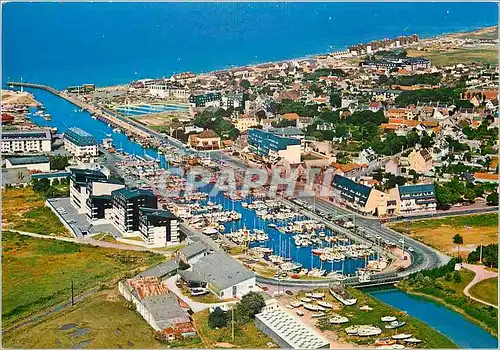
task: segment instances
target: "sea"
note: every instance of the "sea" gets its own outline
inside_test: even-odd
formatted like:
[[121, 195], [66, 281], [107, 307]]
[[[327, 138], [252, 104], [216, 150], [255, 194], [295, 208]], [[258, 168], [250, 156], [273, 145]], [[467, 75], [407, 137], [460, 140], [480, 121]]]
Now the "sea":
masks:
[[464, 31], [498, 24], [498, 4], [493, 2], [375, 3], [283, 3], [214, 3], [170, 3], [78, 2], [20, 3], [2, 3], [2, 83], [12, 79], [47, 84], [59, 89], [85, 83], [93, 83], [99, 86], [127, 83], [136, 79], [169, 76], [183, 71], [204, 72], [242, 65], [301, 57], [343, 49], [354, 44], [415, 33], [424, 38], [451, 32]]

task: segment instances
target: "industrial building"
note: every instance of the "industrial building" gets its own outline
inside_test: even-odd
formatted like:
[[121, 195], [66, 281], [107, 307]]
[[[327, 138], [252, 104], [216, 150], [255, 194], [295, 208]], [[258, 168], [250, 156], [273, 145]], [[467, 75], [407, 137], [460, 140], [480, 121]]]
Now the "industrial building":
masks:
[[32, 130], [2, 131], [2, 153], [47, 153], [52, 151], [51, 142], [52, 138], [50, 130], [42, 129], [36, 129]]
[[295, 317], [280, 308], [276, 308], [260, 313], [255, 316], [255, 326], [259, 329], [273, 340], [280, 348], [301, 349], [326, 349], [330, 348], [330, 342], [318, 334]]
[[28, 171], [33, 172], [50, 172], [50, 159], [46, 156], [34, 156], [32, 157], [20, 157], [10, 158], [6, 159], [6, 165], [5, 163], [7, 169], [14, 168], [27, 168]]

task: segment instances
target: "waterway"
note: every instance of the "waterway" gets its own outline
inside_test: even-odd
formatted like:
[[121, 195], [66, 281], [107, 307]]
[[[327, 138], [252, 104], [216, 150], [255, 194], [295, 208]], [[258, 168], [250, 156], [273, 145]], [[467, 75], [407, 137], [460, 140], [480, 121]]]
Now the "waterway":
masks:
[[433, 328], [445, 335], [461, 348], [497, 348], [498, 342], [496, 338], [482, 328], [468, 320], [462, 315], [434, 301], [418, 296], [411, 295], [395, 288], [390, 289], [374, 290], [368, 291], [368, 294], [398, 309], [406, 312], [410, 315], [428, 324]]
[[[497, 348], [497, 340], [484, 330], [466, 319], [461, 315], [439, 304], [416, 296], [412, 296], [398, 290], [392, 289], [387, 291], [372, 291], [370, 294], [392, 306], [405, 311], [446, 335], [460, 347], [465, 348]], [[45, 106], [48, 113], [52, 115], [52, 120], [46, 120], [34, 116], [32, 120], [43, 126], [56, 127], [62, 132], [71, 126], [77, 126], [93, 134], [100, 141], [110, 134], [115, 144], [128, 153], [141, 155], [145, 153], [154, 158], [158, 157], [156, 151], [149, 149], [145, 150], [139, 145], [129, 140], [121, 133], [113, 133], [112, 129], [105, 123], [92, 119], [88, 112], [79, 112], [72, 104], [49, 93], [41, 90], [32, 90], [37, 100]], [[211, 201], [222, 204], [226, 210], [235, 210], [243, 214], [242, 220], [234, 225], [231, 229], [248, 228], [259, 228], [264, 230], [271, 238], [265, 245], [273, 248], [275, 253], [282, 253], [303, 264], [304, 268], [321, 267], [329, 271], [337, 271], [343, 268], [345, 273], [353, 273], [365, 263], [362, 259], [352, 260], [345, 260], [344, 266], [339, 263], [321, 265], [320, 260], [314, 256], [311, 266], [311, 247], [296, 248], [292, 242], [286, 241], [292, 239], [291, 235], [282, 234], [273, 229], [267, 227], [268, 222], [257, 217], [252, 210], [242, 207], [240, 201], [231, 201], [220, 193], [216, 196], [210, 198]], [[288, 247], [288, 254], [284, 253]]]

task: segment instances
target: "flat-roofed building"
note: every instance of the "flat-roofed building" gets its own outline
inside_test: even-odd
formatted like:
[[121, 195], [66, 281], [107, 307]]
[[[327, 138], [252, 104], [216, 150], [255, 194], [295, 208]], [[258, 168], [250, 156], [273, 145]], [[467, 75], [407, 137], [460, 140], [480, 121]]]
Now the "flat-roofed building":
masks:
[[139, 208], [139, 231], [143, 240], [149, 245], [155, 247], [162, 247], [170, 245], [175, 245], [180, 243], [179, 230], [179, 219], [169, 211], [167, 210], [144, 208]]
[[177, 86], [171, 83], [164, 82], [160, 83], [156, 83], [150, 86], [149, 87], [149, 95], [163, 99], [167, 99], [186, 100], [189, 98], [190, 93], [189, 89], [185, 88], [181, 86]]
[[31, 172], [50, 172], [50, 159], [46, 156], [35, 156], [31, 157], [20, 157], [10, 158], [6, 159], [6, 169], [13, 168], [21, 168], [25, 167]]
[[98, 155], [98, 148], [96, 139], [90, 134], [83, 130], [79, 128], [69, 128], [64, 134], [64, 146], [66, 150], [76, 157], [94, 157]]
[[2, 132], [2, 153], [47, 153], [52, 150], [51, 145], [52, 136], [51, 135], [50, 130], [42, 129], [35, 129], [33, 130], [5, 131]]
[[279, 158], [283, 158], [291, 164], [301, 163], [301, 140], [296, 138], [282, 137], [272, 132], [256, 129], [250, 129], [248, 132], [248, 143], [249, 151], [266, 159], [271, 160]]
[[73, 168], [70, 169], [71, 173], [70, 182], [70, 202], [77, 210], [79, 214], [87, 213], [87, 201], [89, 194], [87, 191], [87, 183], [97, 180], [107, 180], [107, 176], [102, 172], [98, 170]]
[[255, 316], [255, 326], [259, 329], [273, 340], [280, 348], [299, 349], [326, 349], [330, 348], [330, 342], [315, 331], [311, 327], [307, 327], [301, 320], [280, 308], [276, 308], [260, 313]]
[[134, 235], [134, 233], [139, 231], [139, 216], [140, 208], [148, 208], [157, 209], [157, 197], [151, 190], [147, 190], [135, 188], [122, 188], [111, 192], [112, 197], [113, 215], [113, 223], [125, 236]]

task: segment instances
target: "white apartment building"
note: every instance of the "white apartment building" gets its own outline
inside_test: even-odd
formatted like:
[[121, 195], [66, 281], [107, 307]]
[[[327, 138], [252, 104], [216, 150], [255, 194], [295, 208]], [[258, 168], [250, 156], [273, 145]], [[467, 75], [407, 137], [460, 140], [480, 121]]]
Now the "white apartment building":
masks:
[[66, 150], [76, 157], [94, 157], [98, 155], [98, 148], [96, 139], [90, 134], [83, 130], [79, 128], [69, 128], [64, 134], [64, 146]]
[[2, 153], [47, 153], [51, 151], [51, 135], [50, 130], [42, 129], [37, 129], [33, 130], [28, 130], [6, 131], [2, 131]]
[[186, 100], [190, 97], [190, 90], [183, 87], [179, 87], [164, 83], [165, 84], [154, 84], [149, 87], [149, 93], [151, 96], [163, 99], [167, 99]]

